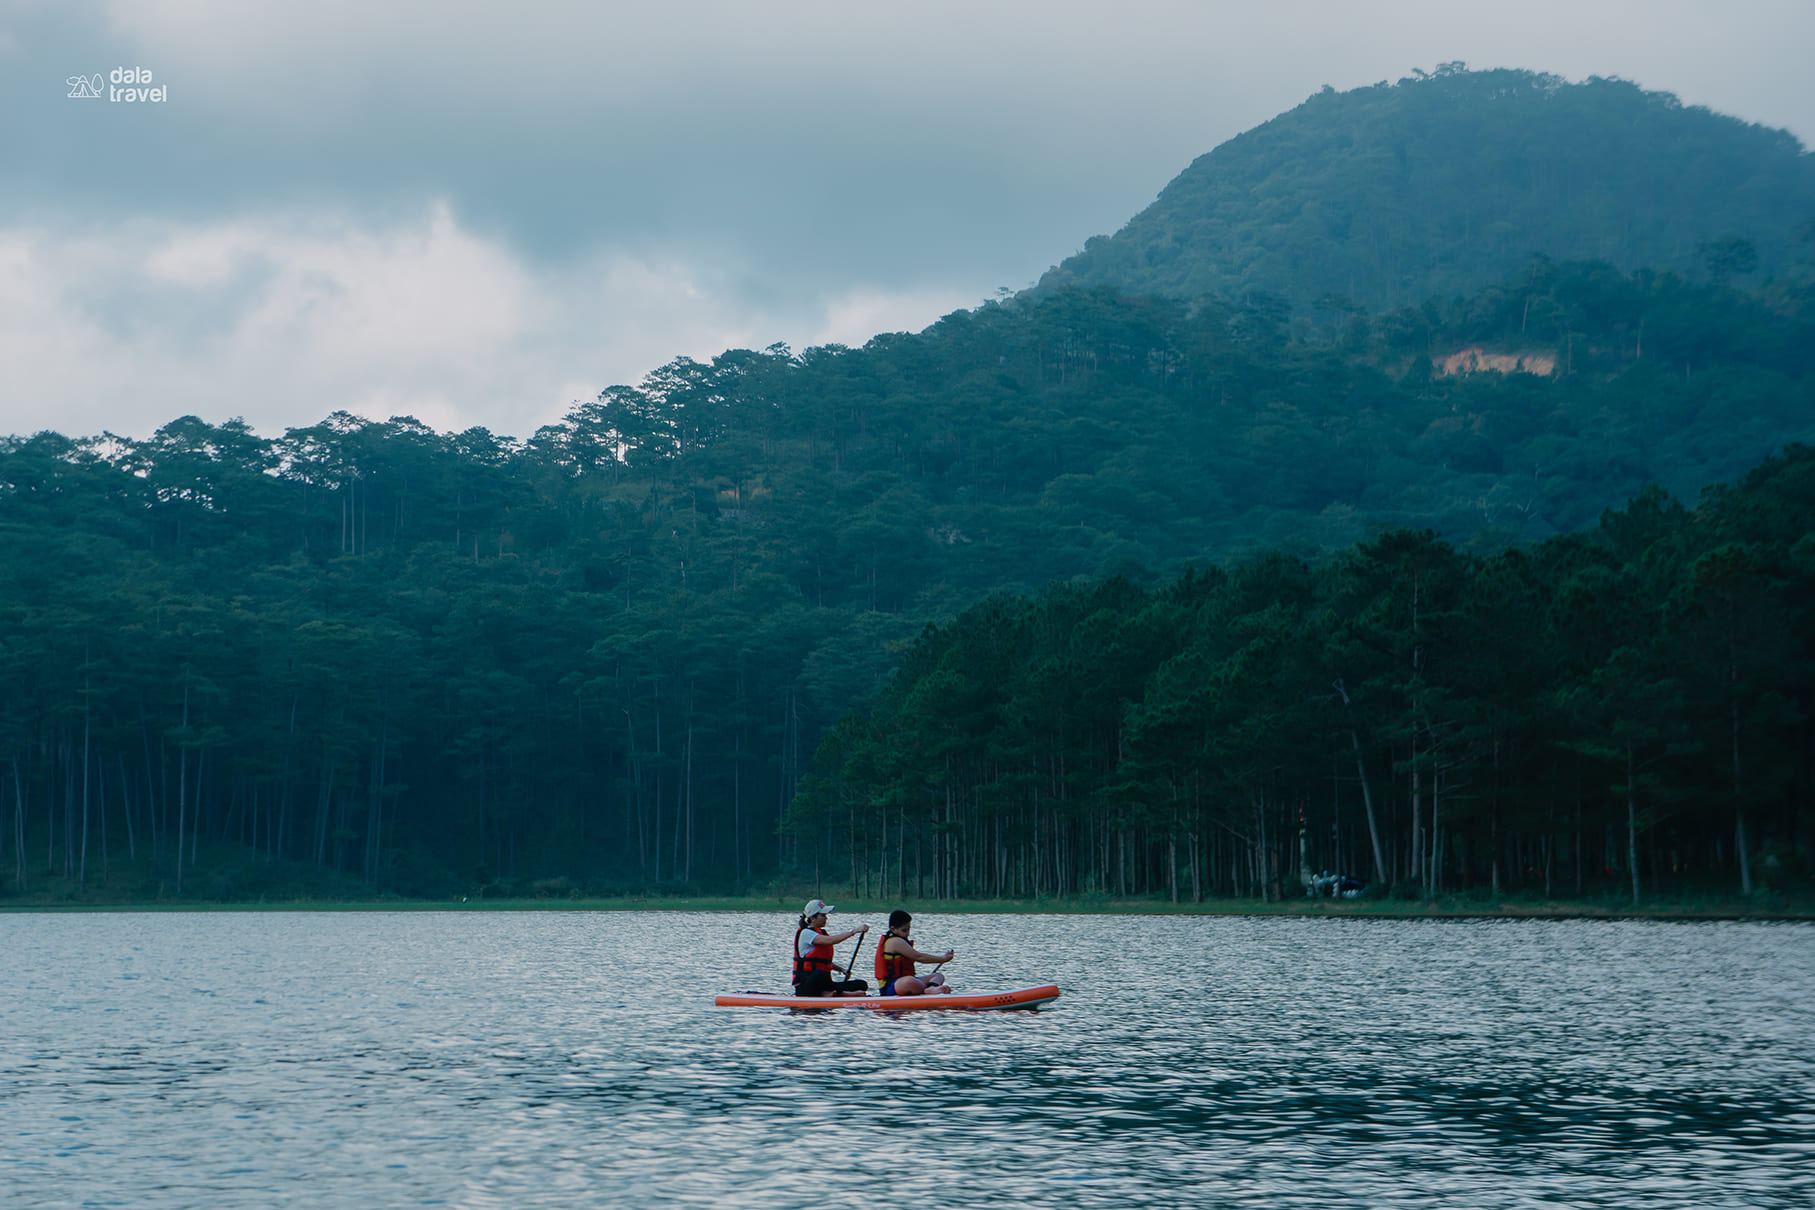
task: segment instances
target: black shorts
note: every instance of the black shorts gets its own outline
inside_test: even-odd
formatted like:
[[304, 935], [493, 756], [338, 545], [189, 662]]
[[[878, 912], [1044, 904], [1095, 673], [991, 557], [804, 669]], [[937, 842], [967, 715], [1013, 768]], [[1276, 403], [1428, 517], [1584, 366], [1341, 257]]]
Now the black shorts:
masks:
[[794, 985], [794, 994], [801, 996], [828, 996], [838, 994], [862, 994], [867, 992], [868, 986], [867, 982], [860, 980], [835, 981], [829, 971], [814, 971]]

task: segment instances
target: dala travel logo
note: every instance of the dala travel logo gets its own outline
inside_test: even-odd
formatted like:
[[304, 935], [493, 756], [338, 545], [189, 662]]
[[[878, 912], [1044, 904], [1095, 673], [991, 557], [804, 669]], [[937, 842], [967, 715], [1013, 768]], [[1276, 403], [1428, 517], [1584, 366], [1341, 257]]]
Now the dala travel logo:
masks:
[[153, 73], [149, 68], [133, 67], [116, 67], [107, 78], [109, 85], [106, 93], [102, 93], [103, 76], [97, 72], [93, 76], [73, 75], [66, 79], [69, 98], [98, 99], [104, 98], [115, 103], [161, 103], [167, 101], [167, 84], [153, 84]]

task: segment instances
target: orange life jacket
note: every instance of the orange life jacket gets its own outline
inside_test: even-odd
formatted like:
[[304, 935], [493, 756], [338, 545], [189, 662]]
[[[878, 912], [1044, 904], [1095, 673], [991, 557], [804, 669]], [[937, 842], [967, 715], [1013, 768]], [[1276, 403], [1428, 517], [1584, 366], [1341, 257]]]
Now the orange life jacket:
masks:
[[[897, 935], [891, 934], [879, 943], [874, 962], [874, 972], [881, 985], [886, 987], [890, 980], [915, 975], [915, 963], [911, 956], [887, 953], [887, 944]], [[912, 942], [911, 938], [903, 938], [911, 947]]]
[[[801, 957], [798, 943], [802, 932], [807, 931], [806, 926], [798, 927], [794, 938], [792, 983], [797, 984], [814, 972], [821, 971], [830, 973], [834, 964], [834, 948], [828, 943], [816, 940], [808, 956]], [[826, 936], [826, 930], [816, 928], [812, 931], [822, 937]]]

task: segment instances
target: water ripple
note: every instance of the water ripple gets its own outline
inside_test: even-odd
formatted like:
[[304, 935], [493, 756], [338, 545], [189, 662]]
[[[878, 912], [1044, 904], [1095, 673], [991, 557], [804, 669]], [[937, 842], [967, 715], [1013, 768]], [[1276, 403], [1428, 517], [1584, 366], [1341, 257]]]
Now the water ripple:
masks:
[[[1815, 1198], [1815, 929], [1805, 925], [946, 916], [924, 912], [921, 938], [962, 951], [949, 971], [962, 990], [1058, 981], [1065, 996], [1041, 1015], [789, 1013], [711, 1008], [712, 990], [775, 986], [791, 931], [786, 915], [385, 913], [8, 915], [0, 918], [0, 1201], [9, 1207], [242, 1205], [523, 1207], [624, 1204], [775, 1207], [840, 1200], [1057, 1206], [1807, 1207]], [[711, 956], [685, 970], [674, 952]]]

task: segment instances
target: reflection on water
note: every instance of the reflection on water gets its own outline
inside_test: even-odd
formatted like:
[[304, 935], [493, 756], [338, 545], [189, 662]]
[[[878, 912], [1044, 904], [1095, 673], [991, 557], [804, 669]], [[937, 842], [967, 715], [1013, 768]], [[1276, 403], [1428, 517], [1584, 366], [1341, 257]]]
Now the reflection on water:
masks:
[[948, 970], [960, 991], [1059, 982], [1065, 996], [1044, 1014], [800, 1014], [710, 1007], [712, 991], [781, 988], [792, 930], [788, 913], [354, 913], [7, 915], [0, 924], [0, 1205], [556, 1206], [638, 1204], [789, 1207], [866, 1201], [885, 1190], [898, 1202], [1011, 1205], [1806, 1207], [1815, 1203], [1815, 928], [1807, 925], [948, 916], [918, 904], [917, 940], [961, 956]]

